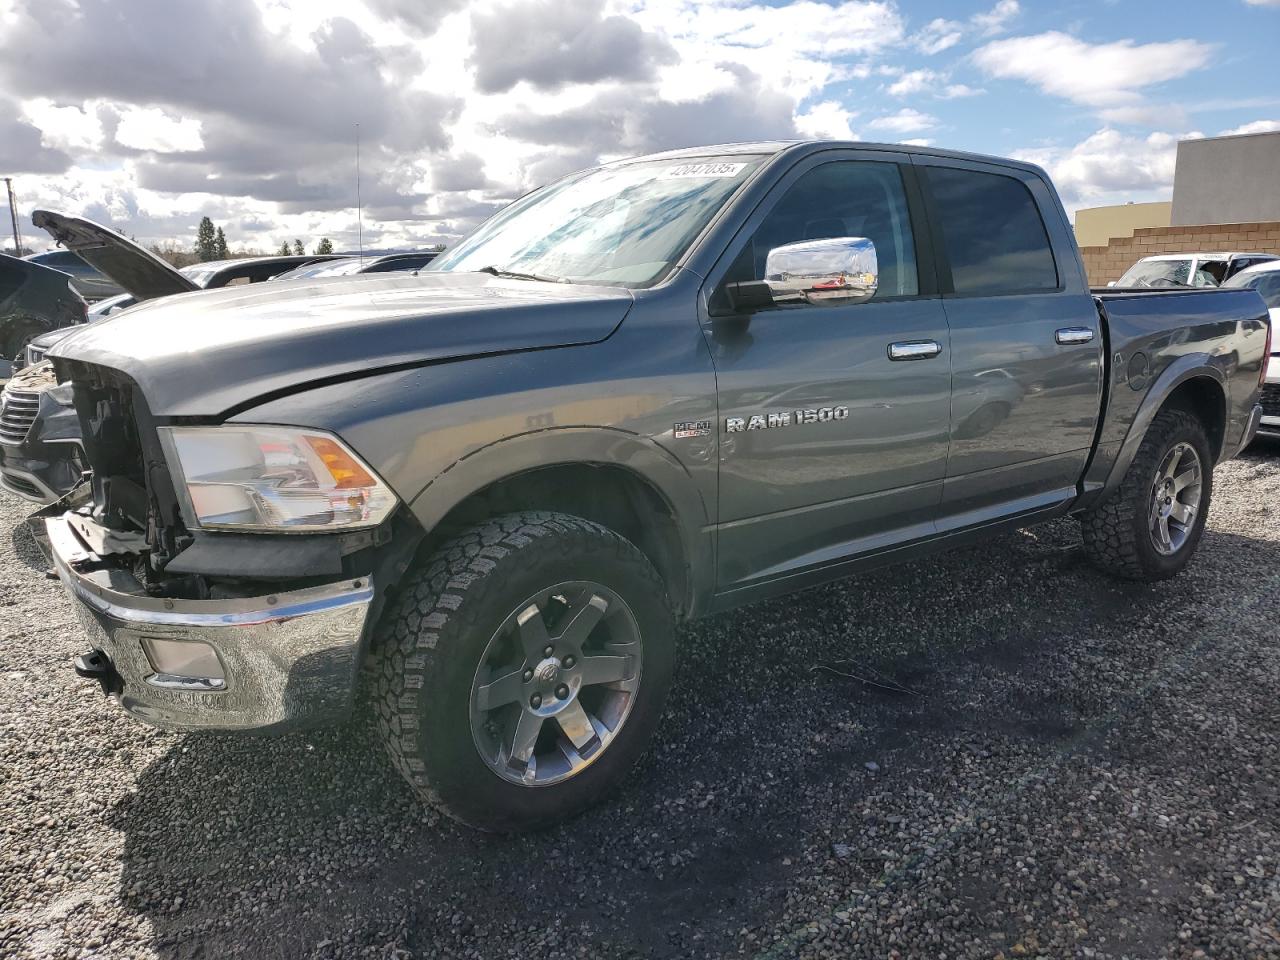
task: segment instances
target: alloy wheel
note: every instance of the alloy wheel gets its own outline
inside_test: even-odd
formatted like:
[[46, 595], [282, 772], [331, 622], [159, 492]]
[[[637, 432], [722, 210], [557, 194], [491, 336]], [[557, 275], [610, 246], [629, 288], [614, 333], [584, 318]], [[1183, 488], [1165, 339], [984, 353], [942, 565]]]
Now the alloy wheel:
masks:
[[598, 582], [576, 581], [554, 585], [527, 599], [509, 614], [490, 640], [473, 679], [471, 698], [471, 729], [476, 748], [489, 768], [508, 782], [529, 786], [543, 786], [561, 782], [581, 772], [604, 752], [622, 728], [632, 708], [640, 685], [642, 642], [637, 619], [621, 597]]
[[1149, 525], [1154, 547], [1160, 554], [1168, 556], [1177, 553], [1186, 542], [1192, 531], [1200, 508], [1202, 484], [1202, 467], [1199, 455], [1190, 443], [1181, 442], [1174, 445], [1161, 461], [1152, 484]]

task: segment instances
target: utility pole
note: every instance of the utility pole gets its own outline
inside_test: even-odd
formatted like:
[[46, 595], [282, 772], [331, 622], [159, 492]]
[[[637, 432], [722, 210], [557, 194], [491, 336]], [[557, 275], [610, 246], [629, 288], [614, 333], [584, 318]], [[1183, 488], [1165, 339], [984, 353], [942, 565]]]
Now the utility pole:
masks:
[[355, 123], [355, 161], [358, 228], [358, 248], [360, 261], [362, 265], [364, 260], [362, 231], [362, 208], [360, 174], [360, 141], [359, 124]]
[[22, 244], [19, 230], [15, 196], [13, 191], [11, 178], [5, 176], [4, 180], [7, 191], [8, 202], [11, 214], [11, 221], [14, 244], [14, 256], [21, 257]]

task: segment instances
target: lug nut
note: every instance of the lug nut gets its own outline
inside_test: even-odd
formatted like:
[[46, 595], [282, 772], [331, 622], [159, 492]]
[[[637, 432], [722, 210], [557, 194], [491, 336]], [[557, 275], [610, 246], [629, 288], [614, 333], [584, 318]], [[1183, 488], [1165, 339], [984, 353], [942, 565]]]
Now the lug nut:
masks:
[[534, 693], [530, 699], [530, 706], [534, 709], [538, 709], [542, 703], [542, 695]]
[[533, 669], [526, 669], [523, 674], [523, 681], [527, 683], [531, 681], [533, 677]]
[[563, 700], [569, 698], [569, 689], [567, 685], [561, 684], [556, 688], [555, 692], [556, 698]]
[[544, 650], [544, 656], [549, 657], [553, 654], [554, 650], [552, 646], [548, 645]]
[[574, 667], [576, 660], [574, 656], [570, 655], [566, 656], [563, 662], [563, 667], [567, 669]]

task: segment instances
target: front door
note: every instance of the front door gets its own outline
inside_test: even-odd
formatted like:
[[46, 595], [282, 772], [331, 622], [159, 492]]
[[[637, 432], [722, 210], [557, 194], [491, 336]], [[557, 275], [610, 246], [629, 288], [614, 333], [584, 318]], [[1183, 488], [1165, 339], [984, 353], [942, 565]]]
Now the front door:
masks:
[[[744, 227], [708, 282], [711, 317], [707, 325], [718, 377], [720, 452], [718, 547], [719, 585], [722, 592], [784, 577], [851, 556], [931, 534], [945, 473], [951, 382], [947, 328], [928, 252], [916, 247], [924, 235], [921, 208], [908, 158], [899, 155], [841, 150], [806, 159], [784, 177]], [[874, 299], [860, 304], [774, 306], [743, 317], [726, 315], [723, 283], [762, 278], [768, 251], [783, 244], [839, 237], [865, 237], [875, 242], [880, 283]]]

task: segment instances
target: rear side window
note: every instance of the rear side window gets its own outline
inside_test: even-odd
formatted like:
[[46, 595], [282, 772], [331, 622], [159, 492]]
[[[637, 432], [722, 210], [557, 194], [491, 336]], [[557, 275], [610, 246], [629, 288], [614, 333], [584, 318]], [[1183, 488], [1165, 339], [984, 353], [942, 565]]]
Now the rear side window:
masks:
[[934, 202], [936, 217], [951, 270], [954, 289], [957, 294], [996, 294], [1053, 290], [1058, 287], [1058, 276], [1047, 232], [1030, 191], [1021, 181], [1004, 175], [941, 167], [924, 167]]

